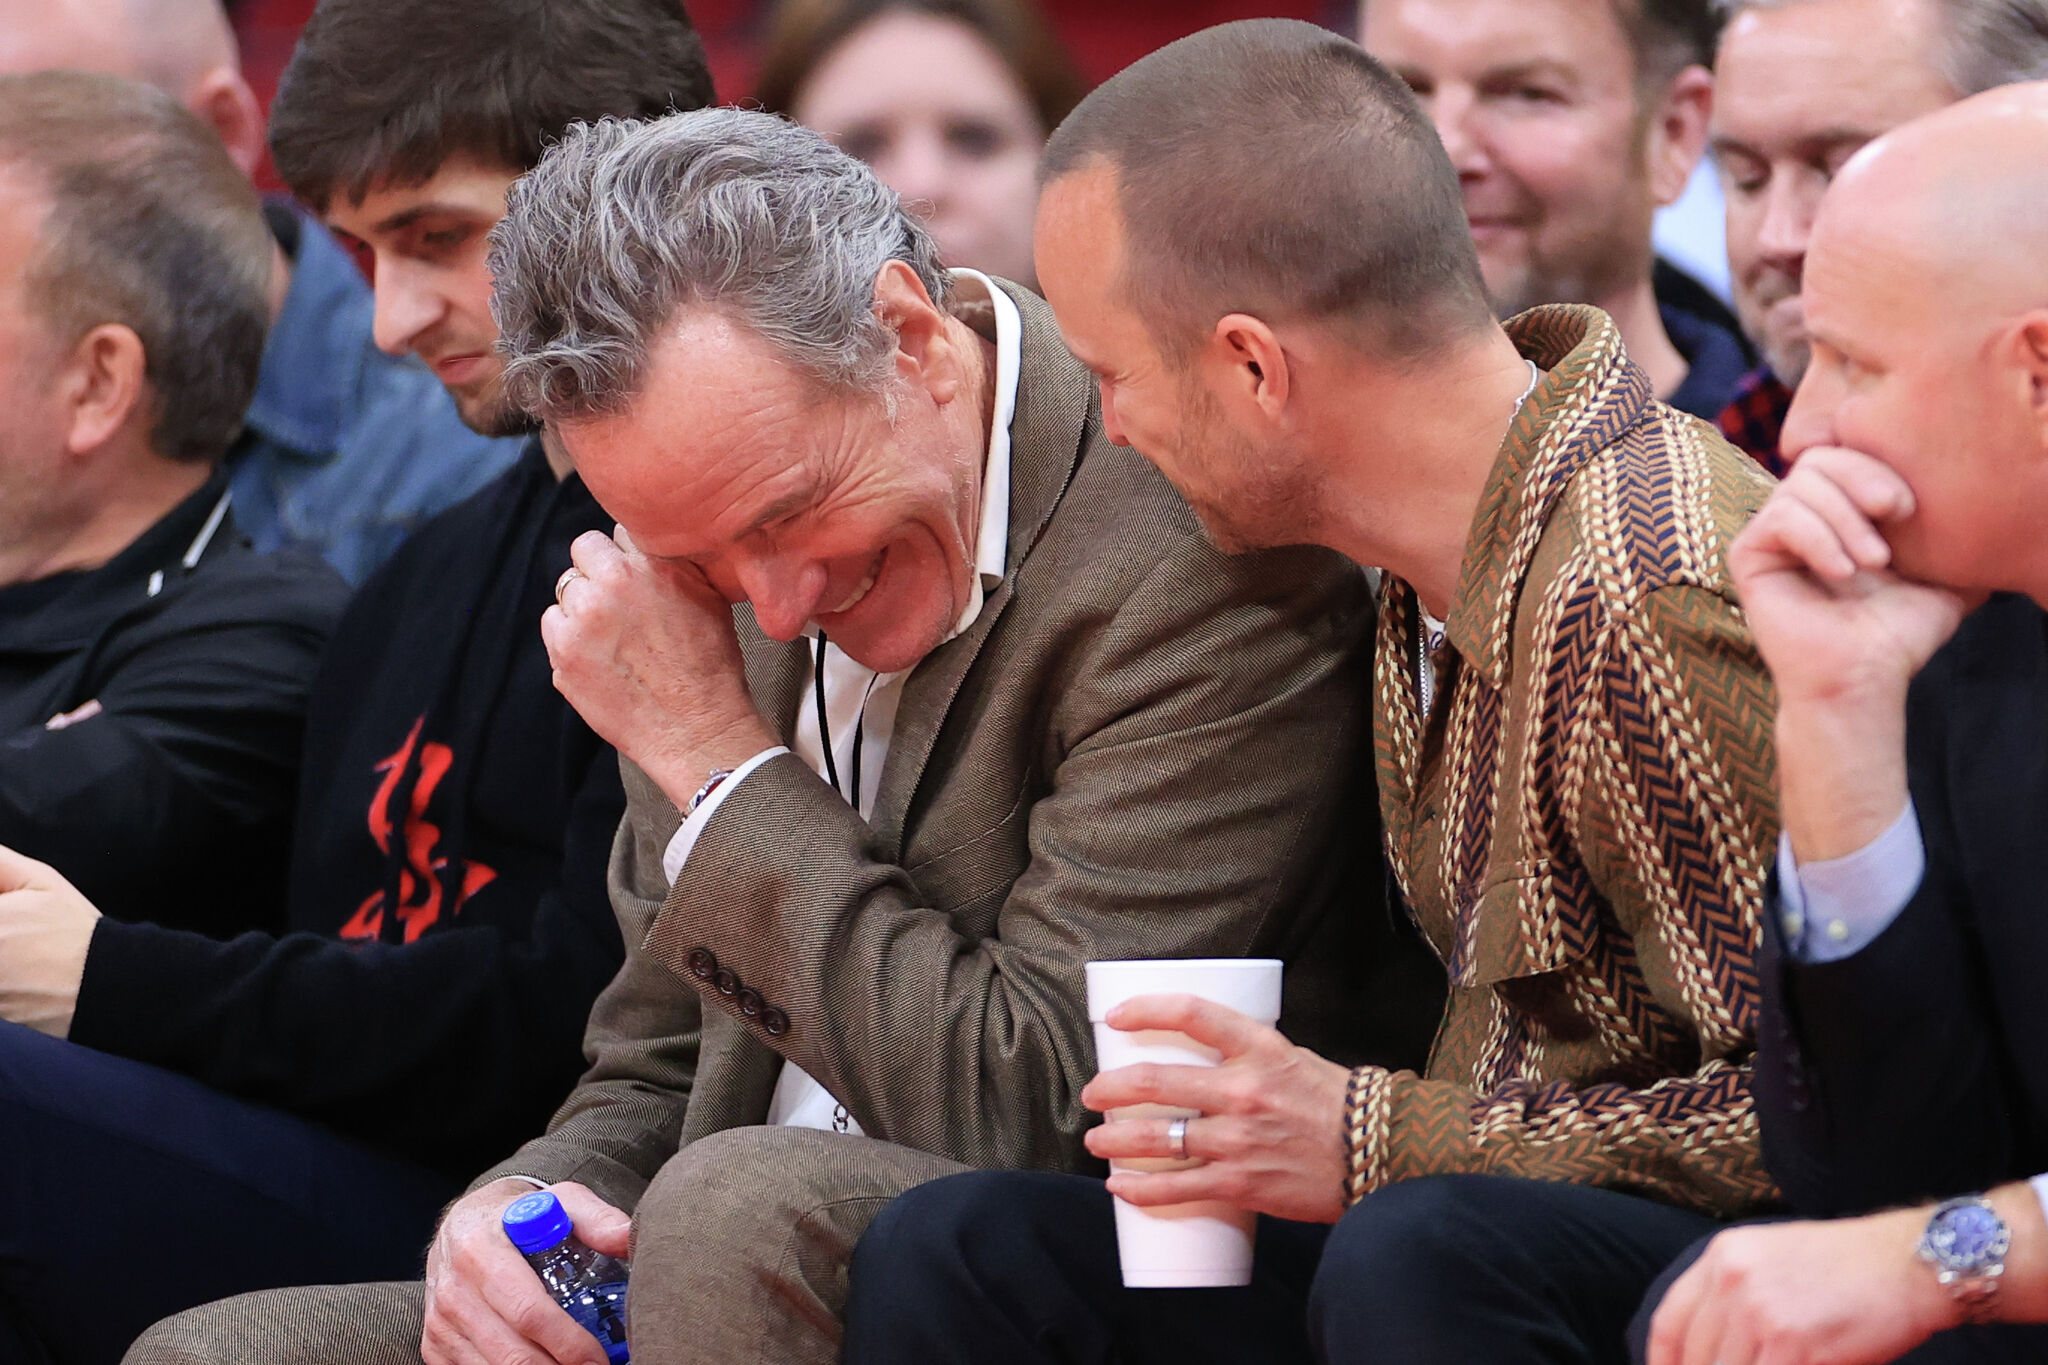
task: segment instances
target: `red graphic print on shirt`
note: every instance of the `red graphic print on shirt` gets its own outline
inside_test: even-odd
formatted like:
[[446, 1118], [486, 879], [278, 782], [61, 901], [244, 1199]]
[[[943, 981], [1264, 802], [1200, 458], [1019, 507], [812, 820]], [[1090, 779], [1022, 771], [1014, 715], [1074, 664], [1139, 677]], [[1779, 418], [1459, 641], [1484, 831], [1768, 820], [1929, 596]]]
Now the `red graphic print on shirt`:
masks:
[[[419, 753], [418, 771], [403, 824], [404, 865], [399, 873], [399, 903], [394, 911], [403, 926], [403, 942], [411, 943], [440, 919], [444, 911], [452, 918], [468, 898], [497, 877], [495, 870], [477, 862], [464, 865], [461, 884], [451, 903], [444, 904], [443, 876], [449, 865], [447, 858], [434, 856], [442, 829], [425, 819], [425, 809], [454, 761], [450, 747], [431, 741]], [[389, 855], [394, 835], [392, 803], [403, 775], [412, 764], [424, 717], [414, 725], [399, 751], [377, 764], [374, 770], [386, 774], [370, 803], [368, 828], [378, 848]], [[372, 940], [382, 937], [388, 894], [382, 888], [367, 898], [339, 932], [343, 939]]]

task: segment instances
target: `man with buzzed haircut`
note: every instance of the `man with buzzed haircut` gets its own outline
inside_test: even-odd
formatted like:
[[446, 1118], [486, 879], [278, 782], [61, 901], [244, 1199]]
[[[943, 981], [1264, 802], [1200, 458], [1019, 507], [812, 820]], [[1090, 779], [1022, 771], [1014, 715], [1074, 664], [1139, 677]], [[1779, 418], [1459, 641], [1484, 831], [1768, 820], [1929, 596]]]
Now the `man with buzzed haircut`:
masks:
[[1591, 304], [1612, 316], [1631, 355], [1651, 378], [1657, 396], [1682, 410], [1711, 420], [1754, 359], [1727, 308], [1702, 285], [1653, 253], [1652, 228], [1656, 210], [1680, 197], [1703, 150], [1713, 89], [1714, 0], [1364, 0], [1359, 34], [1362, 45], [1411, 86], [1434, 122], [1456, 168], [1481, 269], [1501, 318], [1551, 303]]
[[1821, 203], [1806, 256], [1802, 297], [1812, 357], [1784, 430], [1794, 469], [1730, 552], [1730, 568], [1783, 702], [1776, 726], [1785, 827], [1767, 939], [1757, 1090], [1767, 1163], [1794, 1209], [1811, 1221], [1735, 1229], [1717, 1236], [1657, 1308], [1646, 1352], [1653, 1365], [1798, 1363], [1968, 1365], [2048, 1359], [2048, 918], [2041, 910], [2048, 873], [2048, 327], [2048, 85], [2031, 83], [1985, 93], [1896, 129], [1850, 159]]
[[[360, 584], [420, 523], [478, 490], [512, 464], [520, 452], [515, 430], [467, 425], [434, 375], [373, 327], [373, 293], [348, 255], [317, 221], [279, 200], [264, 209], [276, 244], [270, 296], [272, 324], [257, 387], [230, 458], [236, 522], [260, 551], [296, 543], [319, 553], [353, 584]], [[214, 129], [243, 173], [253, 176], [264, 152], [263, 113], [239, 66], [236, 41], [219, 0], [41, 0], [9, 6], [0, 21], [0, 72], [79, 68], [144, 81], [179, 99]]]
[[[1222, 1054], [1218, 1068], [1135, 1066], [1096, 1076], [1081, 1098], [1099, 1112], [1159, 1102], [1199, 1118], [1108, 1122], [1087, 1135], [1096, 1156], [1126, 1160], [1186, 1157], [1194, 1167], [1087, 1178], [977, 1172], [914, 1190], [881, 1216], [855, 1257], [848, 1365], [939, 1361], [1484, 1361], [1617, 1360], [1635, 1303], [1674, 1248], [1768, 1199], [1749, 1083], [1756, 987], [1751, 958], [1775, 820], [1767, 724], [1773, 698], [1723, 569], [1724, 548], [1769, 491], [1769, 478], [1700, 423], [1658, 402], [1608, 316], [1591, 307], [1544, 307], [1500, 325], [1491, 315], [1451, 163], [1409, 90], [1358, 47], [1306, 23], [1251, 21], [1208, 30], [1141, 59], [1087, 98], [1049, 140], [1036, 237], [1039, 276], [1071, 348], [1098, 377], [1107, 429], [1157, 463], [1226, 548], [1316, 542], [1383, 570], [1372, 710], [1386, 851], [1411, 913], [1450, 971], [1451, 999], [1426, 1073], [1337, 1065], [1238, 1013], [1182, 995], [1137, 999], [1109, 1015], [1113, 1028], [1182, 1030]], [[1119, 1287], [1110, 1195], [1147, 1207], [1216, 1199], [1263, 1214], [1255, 1288], [1158, 1295]]]
[[1994, 86], [2048, 76], [2048, 4], [2041, 0], [1733, 0], [1718, 51], [1711, 143], [1726, 202], [1727, 245], [1735, 304], [1749, 335], [1765, 362], [1745, 378], [1717, 422], [1729, 439], [1775, 472], [1783, 472], [1780, 431], [1809, 357], [1800, 296], [1804, 259], [1815, 212], [1833, 175], [1865, 143], [1903, 122]]

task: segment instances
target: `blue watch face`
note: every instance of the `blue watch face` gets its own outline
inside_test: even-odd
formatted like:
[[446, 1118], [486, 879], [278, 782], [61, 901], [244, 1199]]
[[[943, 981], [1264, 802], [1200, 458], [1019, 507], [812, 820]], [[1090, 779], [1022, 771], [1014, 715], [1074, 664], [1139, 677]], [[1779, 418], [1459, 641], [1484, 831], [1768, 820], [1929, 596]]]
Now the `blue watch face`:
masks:
[[1943, 1211], [1929, 1231], [1929, 1241], [1946, 1264], [1959, 1267], [1977, 1266], [1996, 1258], [2005, 1227], [1993, 1210], [1972, 1203]]

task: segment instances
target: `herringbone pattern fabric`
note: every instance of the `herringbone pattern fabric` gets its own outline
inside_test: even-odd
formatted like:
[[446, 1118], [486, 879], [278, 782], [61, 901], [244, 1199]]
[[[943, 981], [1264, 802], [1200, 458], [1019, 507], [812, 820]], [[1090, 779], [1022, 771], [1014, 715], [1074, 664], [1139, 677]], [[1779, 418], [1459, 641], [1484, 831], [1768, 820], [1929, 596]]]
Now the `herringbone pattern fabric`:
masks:
[[1769, 492], [1769, 478], [1704, 425], [1656, 402], [1608, 317], [1593, 308], [1549, 307], [1521, 316], [1509, 328], [1525, 355], [1550, 371], [1510, 430], [1475, 522], [1437, 666], [1438, 714], [1421, 717], [1415, 680], [1418, 604], [1406, 583], [1386, 578], [1376, 668], [1377, 761], [1391, 862], [1412, 910], [1450, 969], [1453, 997], [1427, 1074], [1368, 1072], [1360, 1106], [1365, 1188], [1429, 1172], [1484, 1171], [1628, 1188], [1715, 1213], [1733, 1214], [1769, 1197], [1748, 1080], [1758, 999], [1753, 960], [1769, 853], [1776, 839], [1770, 684], [1724, 573], [1725, 546]]

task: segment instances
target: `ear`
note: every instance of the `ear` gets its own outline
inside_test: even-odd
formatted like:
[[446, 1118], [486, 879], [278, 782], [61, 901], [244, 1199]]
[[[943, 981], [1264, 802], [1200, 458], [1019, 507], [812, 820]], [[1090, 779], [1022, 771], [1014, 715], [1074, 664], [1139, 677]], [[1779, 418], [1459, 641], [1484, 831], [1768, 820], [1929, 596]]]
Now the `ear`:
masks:
[[905, 262], [895, 259], [883, 265], [875, 281], [874, 308], [877, 316], [897, 337], [895, 365], [898, 378], [928, 393], [934, 402], [942, 406], [957, 397], [968, 377], [953, 334], [945, 325], [948, 316], [935, 305], [917, 273]]
[[229, 65], [210, 71], [190, 92], [187, 99], [188, 106], [215, 130], [233, 160], [246, 176], [253, 178], [266, 149], [264, 117], [256, 96], [238, 71]]
[[1653, 197], [1660, 208], [1679, 199], [1707, 147], [1713, 100], [1713, 76], [1705, 67], [1695, 65], [1686, 67], [1671, 82], [1647, 122], [1645, 151]]
[[140, 415], [146, 404], [146, 358], [142, 342], [136, 332], [121, 324], [103, 324], [90, 330], [77, 344], [56, 375], [53, 386], [65, 420], [68, 452], [75, 456], [89, 456], [111, 442]]
[[2020, 372], [2033, 422], [2041, 435], [2044, 449], [2048, 449], [2048, 310], [2034, 310], [2021, 316], [2014, 326], [2011, 348], [2013, 358]]
[[1232, 314], [1219, 319], [1198, 357], [1198, 368], [1210, 392], [1246, 430], [1284, 422], [1294, 376], [1290, 359], [1269, 324], [1247, 314]]

